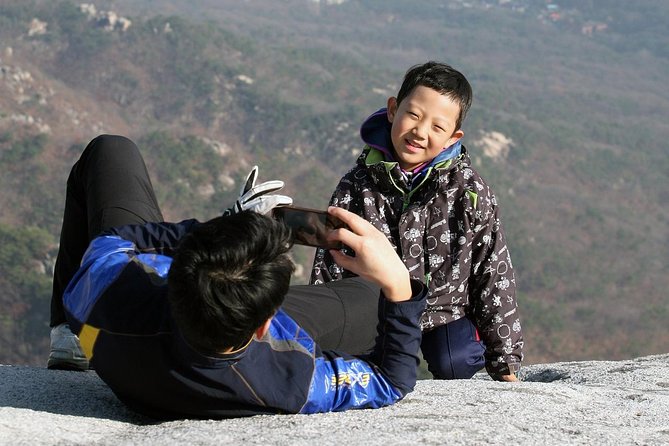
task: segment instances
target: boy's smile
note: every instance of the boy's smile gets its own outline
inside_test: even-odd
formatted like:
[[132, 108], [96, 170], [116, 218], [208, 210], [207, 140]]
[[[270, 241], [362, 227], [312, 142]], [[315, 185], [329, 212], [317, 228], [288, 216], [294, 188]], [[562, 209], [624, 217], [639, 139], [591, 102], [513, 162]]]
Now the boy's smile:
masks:
[[460, 106], [450, 98], [430, 88], [423, 86], [418, 86], [398, 105], [396, 98], [392, 97], [388, 99], [388, 120], [392, 123], [391, 132], [391, 137], [397, 160], [404, 170], [412, 170], [433, 159], [444, 149], [458, 141], [465, 133], [461, 130], [455, 128], [460, 112]]

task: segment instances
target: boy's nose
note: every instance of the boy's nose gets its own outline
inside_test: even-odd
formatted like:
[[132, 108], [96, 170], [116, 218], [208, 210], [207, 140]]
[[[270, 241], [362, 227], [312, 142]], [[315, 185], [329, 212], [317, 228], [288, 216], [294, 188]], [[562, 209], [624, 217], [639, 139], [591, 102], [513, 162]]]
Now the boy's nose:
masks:
[[427, 131], [425, 125], [421, 123], [418, 123], [414, 126], [413, 131], [414, 135], [422, 139], [424, 139]]

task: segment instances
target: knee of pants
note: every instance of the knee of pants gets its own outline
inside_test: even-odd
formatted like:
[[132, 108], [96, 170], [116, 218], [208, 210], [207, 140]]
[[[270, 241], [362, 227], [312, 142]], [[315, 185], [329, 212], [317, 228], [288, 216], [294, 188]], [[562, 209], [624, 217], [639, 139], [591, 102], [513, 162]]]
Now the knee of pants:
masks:
[[134, 142], [128, 138], [120, 135], [114, 135], [104, 134], [98, 136], [91, 141], [88, 146], [86, 151], [88, 156], [94, 164], [102, 160], [108, 165], [114, 166], [119, 162], [128, 163], [128, 160], [133, 160], [140, 156], [139, 150]]
[[435, 379], [469, 379], [485, 366], [483, 354], [484, 350], [482, 346], [478, 351], [472, 352], [473, 354], [468, 356], [464, 355], [453, 357], [447, 354], [434, 358], [430, 361], [426, 360], [428, 364], [428, 369], [432, 374]]
[[485, 366], [484, 356], [485, 348], [482, 342], [477, 339], [475, 328], [468, 319], [462, 318], [424, 334], [422, 346], [423, 355], [428, 365], [428, 369], [436, 379], [468, 379]]

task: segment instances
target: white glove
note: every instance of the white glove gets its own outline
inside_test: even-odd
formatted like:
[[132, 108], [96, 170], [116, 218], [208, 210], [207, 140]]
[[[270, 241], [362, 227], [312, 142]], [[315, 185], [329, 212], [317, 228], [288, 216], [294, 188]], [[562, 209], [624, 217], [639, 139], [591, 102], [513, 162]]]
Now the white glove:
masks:
[[293, 201], [292, 198], [284, 195], [274, 195], [269, 193], [279, 190], [284, 186], [284, 182], [279, 180], [268, 181], [255, 186], [255, 184], [258, 174], [258, 166], [254, 166], [248, 175], [244, 184], [240, 191], [240, 194], [234, 205], [224, 211], [223, 215], [231, 215], [242, 211], [249, 210], [265, 215], [269, 213], [274, 207], [291, 205]]

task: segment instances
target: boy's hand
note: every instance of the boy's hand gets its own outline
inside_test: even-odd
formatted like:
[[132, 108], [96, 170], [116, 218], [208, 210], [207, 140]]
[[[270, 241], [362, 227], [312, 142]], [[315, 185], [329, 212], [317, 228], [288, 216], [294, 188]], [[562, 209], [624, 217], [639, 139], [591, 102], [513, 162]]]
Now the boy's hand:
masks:
[[519, 362], [514, 362], [503, 364], [497, 364], [496, 363], [494, 367], [491, 362], [486, 361], [486, 369], [489, 375], [492, 379], [496, 381], [507, 382], [519, 382], [518, 374], [517, 374], [521, 366]]
[[385, 235], [364, 219], [355, 214], [341, 208], [329, 207], [328, 213], [338, 218], [348, 225], [348, 229], [342, 228], [332, 231], [327, 238], [330, 242], [340, 242], [352, 249], [355, 253], [355, 257], [346, 255], [335, 249], [329, 251], [335, 262], [344, 268], [380, 286], [382, 291], [387, 299], [394, 302], [409, 300], [412, 296], [409, 272], [403, 262], [399, 257]]
[[515, 374], [511, 374], [509, 375], [500, 375], [500, 380], [506, 382], [518, 382], [520, 381]]

